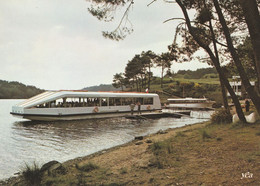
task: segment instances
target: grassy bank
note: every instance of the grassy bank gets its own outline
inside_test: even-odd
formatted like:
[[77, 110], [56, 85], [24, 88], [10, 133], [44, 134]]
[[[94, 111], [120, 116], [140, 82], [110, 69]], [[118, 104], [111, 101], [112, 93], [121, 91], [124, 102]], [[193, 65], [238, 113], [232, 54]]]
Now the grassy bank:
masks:
[[[49, 174], [45, 174], [41, 182], [42, 185], [139, 185], [260, 185], [260, 121], [255, 124], [246, 125], [236, 124], [226, 124], [219, 125], [206, 123], [202, 123], [169, 130], [145, 137], [140, 140], [135, 140], [127, 144], [85, 157], [75, 159], [62, 164], [66, 170], [61, 173]], [[11, 185], [24, 185], [24, 180], [21, 178], [9, 183]]]

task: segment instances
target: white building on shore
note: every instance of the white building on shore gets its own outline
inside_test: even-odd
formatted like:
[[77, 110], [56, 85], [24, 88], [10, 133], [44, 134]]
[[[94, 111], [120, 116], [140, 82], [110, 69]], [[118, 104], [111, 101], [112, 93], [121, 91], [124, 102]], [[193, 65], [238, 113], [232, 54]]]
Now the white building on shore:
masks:
[[[240, 76], [232, 76], [232, 80], [234, 81], [230, 81], [230, 84], [234, 91], [237, 96], [244, 98], [246, 97], [247, 93], [244, 87], [240, 78]], [[254, 86], [255, 86], [255, 82], [254, 81], [250, 81], [251, 85]], [[227, 92], [227, 95], [230, 96], [229, 92]]]

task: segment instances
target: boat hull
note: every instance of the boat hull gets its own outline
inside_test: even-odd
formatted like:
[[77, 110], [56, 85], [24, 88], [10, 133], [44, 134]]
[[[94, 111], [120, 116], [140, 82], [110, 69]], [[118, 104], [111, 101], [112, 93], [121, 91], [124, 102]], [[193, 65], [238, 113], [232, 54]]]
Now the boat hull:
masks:
[[212, 110], [212, 103], [182, 103], [178, 104], [178, 103], [176, 104], [170, 104], [166, 106], [167, 109], [180, 110]]
[[[36, 121], [64, 121], [75, 120], [94, 119], [110, 118], [117, 117], [122, 117], [131, 115], [131, 112], [118, 112], [106, 113], [108, 112], [102, 113], [96, 113], [76, 114], [58, 115], [52, 115], [34, 114], [22, 114], [12, 113], [13, 112], [9, 113], [13, 115], [13, 116], [25, 119]], [[141, 111], [145, 113], [157, 112], [154, 110], [152, 111]], [[137, 113], [137, 111], [133, 112], [136, 113]]]

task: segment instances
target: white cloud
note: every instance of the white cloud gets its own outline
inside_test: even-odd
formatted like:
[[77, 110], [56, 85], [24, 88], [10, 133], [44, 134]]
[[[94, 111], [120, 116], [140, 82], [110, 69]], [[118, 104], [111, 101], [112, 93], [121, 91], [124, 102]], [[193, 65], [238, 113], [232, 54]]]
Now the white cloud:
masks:
[[137, 1], [129, 17], [134, 27], [134, 32], [123, 41], [117, 42], [105, 39], [101, 35], [102, 30], [112, 31], [117, 25], [121, 15], [117, 13], [118, 18], [112, 23], [106, 23], [100, 22], [89, 14], [87, 10], [88, 3], [84, 0], [54, 0], [50, 1], [38, 0], [9, 0], [7, 1], [0, 1], [0, 23], [1, 27], [0, 32], [0, 79], [11, 81], [18, 81], [45, 89], [80, 89], [84, 87], [112, 82], [113, 74], [123, 72], [126, 64], [135, 54], [139, 54], [143, 51], [151, 50], [157, 53], [165, 52], [168, 45], [172, 42], [177, 22], [170, 22], [163, 24], [163, 21], [172, 17], [181, 15], [179, 10], [172, 5], [166, 4], [161, 1], [156, 2], [148, 8], [146, 5], [151, 1]]

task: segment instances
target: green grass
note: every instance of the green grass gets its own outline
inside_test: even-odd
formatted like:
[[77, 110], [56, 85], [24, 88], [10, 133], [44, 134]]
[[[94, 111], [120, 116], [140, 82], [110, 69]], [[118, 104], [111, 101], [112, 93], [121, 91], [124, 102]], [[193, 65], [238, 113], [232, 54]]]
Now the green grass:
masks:
[[99, 168], [99, 166], [91, 162], [86, 163], [88, 164], [80, 165], [76, 164], [76, 168], [81, 171], [86, 172], [90, 172], [91, 171]]
[[210, 134], [205, 130], [201, 130], [203, 131], [201, 132], [202, 138], [203, 140], [211, 138]]
[[220, 78], [207, 78], [203, 79], [205, 78], [199, 79], [193, 79], [177, 78], [173, 78], [174, 81], [177, 81], [185, 83], [186, 82], [202, 83], [203, 84], [214, 84], [218, 85], [220, 84], [219, 79]]
[[122, 167], [120, 170], [120, 174], [126, 174], [128, 171], [126, 167]]
[[159, 155], [159, 154], [167, 152], [169, 154], [174, 152], [173, 146], [172, 145], [171, 140], [165, 140], [163, 141], [154, 142], [150, 147], [152, 151], [155, 155]]

